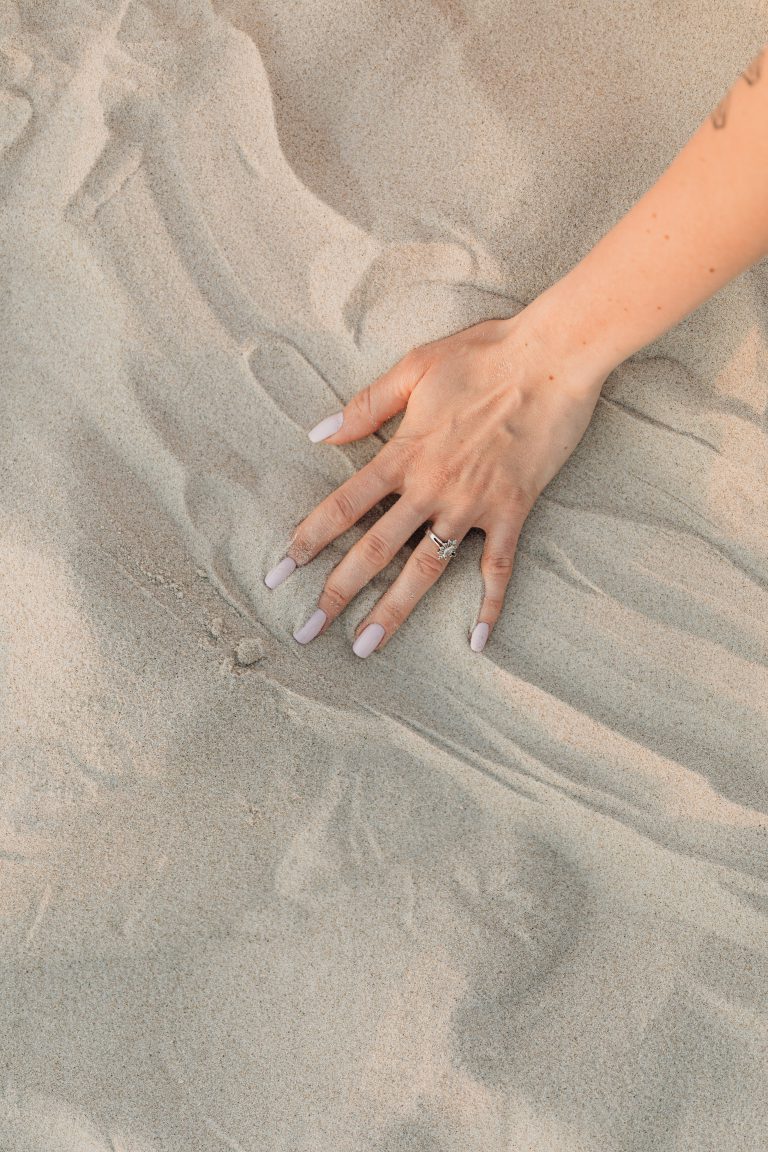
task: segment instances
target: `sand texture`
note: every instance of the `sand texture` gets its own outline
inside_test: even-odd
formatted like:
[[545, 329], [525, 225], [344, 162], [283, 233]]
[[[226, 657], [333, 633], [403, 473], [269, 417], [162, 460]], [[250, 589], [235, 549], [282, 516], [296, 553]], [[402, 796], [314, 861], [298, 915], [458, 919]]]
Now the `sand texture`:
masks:
[[331, 570], [380, 509], [273, 592], [262, 583], [298, 520], [374, 454], [392, 430], [344, 448], [310, 444], [305, 432], [415, 345], [489, 317], [515, 314], [573, 265], [655, 180], [766, 38], [765, 7], [756, 0], [562, 4], [552, 0], [221, 0], [4, 0], [0, 5], [0, 526], [2, 803], [0, 807], [0, 1150], [23, 1152], [766, 1152], [768, 1135], [768, 265], [762, 261], [609, 376], [586, 436], [525, 521], [505, 613], [482, 656], [466, 642], [479, 604], [482, 533], [473, 529], [446, 573], [383, 652], [361, 661], [350, 652], [355, 627], [406, 561], [408, 548], [321, 639], [303, 649], [292, 640]]

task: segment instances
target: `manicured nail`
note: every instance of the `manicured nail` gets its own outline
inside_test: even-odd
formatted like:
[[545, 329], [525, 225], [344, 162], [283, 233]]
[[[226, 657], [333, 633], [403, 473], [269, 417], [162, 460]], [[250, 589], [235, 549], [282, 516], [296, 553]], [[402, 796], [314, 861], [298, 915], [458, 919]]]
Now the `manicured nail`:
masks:
[[321, 421], [310, 430], [308, 434], [310, 441], [315, 442], [321, 441], [334, 434], [340, 429], [343, 422], [343, 410], [327, 417]]
[[293, 636], [296, 641], [302, 644], [306, 644], [316, 637], [322, 628], [327, 618], [327, 614], [323, 610], [318, 608], [309, 618], [302, 627], [293, 632]]
[[384, 627], [377, 623], [370, 623], [360, 634], [354, 642], [352, 648], [354, 653], [361, 657], [367, 657], [377, 646], [381, 640], [385, 631]]
[[473, 629], [470, 640], [470, 646], [473, 651], [478, 652], [482, 651], [486, 643], [489, 632], [489, 624], [485, 622], [480, 622]]
[[264, 576], [264, 581], [268, 588], [273, 589], [285, 581], [295, 569], [297, 565], [295, 560], [290, 557], [286, 556], [272, 569]]

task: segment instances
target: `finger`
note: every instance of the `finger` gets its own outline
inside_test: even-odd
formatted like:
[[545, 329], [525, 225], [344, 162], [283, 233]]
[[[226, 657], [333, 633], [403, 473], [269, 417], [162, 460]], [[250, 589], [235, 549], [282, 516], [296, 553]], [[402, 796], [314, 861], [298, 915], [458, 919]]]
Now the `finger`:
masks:
[[298, 524], [292, 535], [286, 555], [300, 565], [307, 563], [332, 541], [348, 530], [363, 515], [394, 490], [400, 478], [396, 463], [396, 453], [388, 444], [383, 446], [377, 456], [321, 501], [307, 517]]
[[340, 445], [362, 438], [377, 430], [389, 419], [405, 407], [411, 393], [428, 366], [426, 354], [420, 347], [408, 353], [381, 376], [355, 394], [342, 411], [325, 418], [308, 432], [310, 440]]
[[487, 530], [480, 565], [484, 587], [484, 592], [478, 618], [470, 636], [470, 648], [476, 652], [482, 651], [492, 630], [500, 615], [513, 569], [517, 545], [522, 525], [522, 521], [499, 521]]
[[317, 602], [317, 608], [306, 623], [293, 634], [300, 643], [306, 643], [326, 630], [359, 591], [392, 560], [408, 540], [425, 521], [425, 513], [416, 507], [405, 497], [401, 497], [394, 506], [382, 515], [375, 525], [361, 537], [329, 575]]
[[[381, 651], [413, 610], [417, 603], [442, 574], [451, 560], [440, 558], [436, 544], [425, 534], [424, 538], [415, 549], [400, 574], [356, 631], [353, 649], [356, 655], [367, 656], [374, 650]], [[468, 522], [460, 523], [457, 517], [440, 516], [431, 525], [432, 530], [443, 540], [455, 539], [459, 544], [472, 525]]]

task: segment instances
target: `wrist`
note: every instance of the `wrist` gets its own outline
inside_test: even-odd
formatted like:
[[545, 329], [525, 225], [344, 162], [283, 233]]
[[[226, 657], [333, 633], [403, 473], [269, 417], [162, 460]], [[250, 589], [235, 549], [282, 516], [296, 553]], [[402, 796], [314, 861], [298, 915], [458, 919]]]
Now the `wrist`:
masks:
[[630, 354], [622, 350], [617, 335], [608, 323], [600, 323], [590, 305], [590, 299], [580, 287], [573, 269], [538, 296], [511, 320], [513, 326], [523, 324], [533, 335], [542, 353], [568, 383], [575, 385], [579, 391], [599, 392], [608, 375]]

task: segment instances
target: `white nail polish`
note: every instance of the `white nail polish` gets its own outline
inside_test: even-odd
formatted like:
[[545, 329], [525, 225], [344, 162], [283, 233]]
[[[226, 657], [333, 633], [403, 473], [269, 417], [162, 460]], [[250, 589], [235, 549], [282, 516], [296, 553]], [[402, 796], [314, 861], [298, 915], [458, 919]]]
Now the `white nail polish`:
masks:
[[313, 443], [321, 441], [334, 434], [341, 428], [343, 421], [343, 410], [324, 418], [309, 431], [308, 436]]
[[278, 586], [288, 578], [296, 568], [296, 561], [291, 558], [286, 556], [273, 568], [264, 576], [264, 582], [268, 588], [273, 589]]
[[489, 634], [489, 624], [485, 622], [479, 622], [473, 629], [470, 640], [470, 646], [472, 651], [479, 652], [484, 648]]
[[305, 623], [292, 634], [297, 643], [304, 644], [308, 643], [317, 636], [327, 619], [327, 615], [323, 610], [318, 608], [313, 613]]
[[354, 642], [352, 648], [353, 652], [358, 656], [364, 658], [370, 655], [375, 649], [383, 637], [385, 630], [383, 626], [375, 622], [369, 624], [358, 636]]

